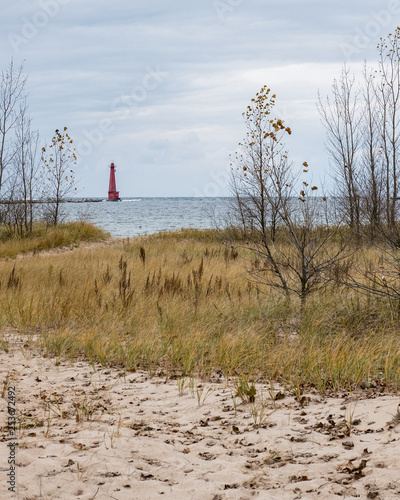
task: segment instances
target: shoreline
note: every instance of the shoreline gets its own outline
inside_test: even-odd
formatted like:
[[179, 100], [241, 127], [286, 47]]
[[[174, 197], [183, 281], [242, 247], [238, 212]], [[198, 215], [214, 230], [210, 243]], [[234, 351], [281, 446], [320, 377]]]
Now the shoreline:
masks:
[[[92, 198], [94, 199], [87, 198], [84, 198], [80, 199], [68, 199], [60, 200], [59, 203], [83, 203], [96, 202], [109, 201], [104, 198]], [[30, 202], [30, 200], [25, 200], [27, 201], [21, 200], [10, 201], [4, 200], [0, 200], [0, 205], [15, 205], [27, 203], [28, 205]], [[32, 204], [44, 204], [55, 203], [55, 201], [53, 200], [32, 200]]]

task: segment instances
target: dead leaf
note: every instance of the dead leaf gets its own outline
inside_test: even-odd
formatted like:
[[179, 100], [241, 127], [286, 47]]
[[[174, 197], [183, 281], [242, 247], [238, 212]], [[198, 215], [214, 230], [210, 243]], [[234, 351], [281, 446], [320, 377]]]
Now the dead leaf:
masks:
[[350, 450], [351, 449], [354, 447], [354, 443], [351, 441], [344, 441], [343, 443], [342, 441], [342, 446], [346, 449]]
[[304, 476], [290, 476], [289, 478], [290, 482], [298, 482], [309, 481], [309, 480], [308, 476], [302, 475]]

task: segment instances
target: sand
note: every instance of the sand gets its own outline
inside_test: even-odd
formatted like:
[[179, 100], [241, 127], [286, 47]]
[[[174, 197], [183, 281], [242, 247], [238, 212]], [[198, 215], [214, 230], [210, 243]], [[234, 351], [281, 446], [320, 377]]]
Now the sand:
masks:
[[[24, 347], [24, 341], [14, 336], [8, 352], [0, 351], [0, 389], [3, 393], [0, 399], [0, 499], [138, 499], [203, 500], [373, 498], [392, 499], [400, 497], [400, 429], [399, 396], [388, 394], [382, 386], [351, 393], [324, 395], [311, 392], [303, 395], [301, 402], [289, 391], [277, 386], [270, 392], [282, 398], [272, 401], [267, 385], [257, 384], [256, 403], [244, 403], [238, 397], [233, 383], [216, 373], [210, 381], [169, 379], [163, 374], [152, 374], [142, 371], [123, 373], [120, 369], [106, 368], [83, 361], [70, 362], [47, 358], [37, 349]], [[8, 459], [9, 455], [7, 417], [8, 386], [15, 386], [18, 422], [16, 455], [18, 494], [7, 491]]]

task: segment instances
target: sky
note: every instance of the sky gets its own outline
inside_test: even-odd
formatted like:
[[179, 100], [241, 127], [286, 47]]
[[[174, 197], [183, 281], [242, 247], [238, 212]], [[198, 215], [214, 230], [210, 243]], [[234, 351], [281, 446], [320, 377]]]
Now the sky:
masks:
[[266, 84], [277, 95], [275, 113], [293, 130], [286, 147], [295, 166], [307, 161], [314, 181], [329, 186], [334, 180], [330, 175], [329, 160], [324, 148], [325, 132], [316, 107], [318, 92], [326, 96], [345, 62], [357, 76], [365, 60], [370, 65], [376, 65], [378, 41], [396, 28], [400, 21], [400, 0], [337, 0], [333, 1], [321, 0], [146, 0], [20, 0], [4, 3], [0, 20], [0, 69], [6, 69], [12, 58], [15, 64], [23, 63], [27, 81], [30, 115], [43, 143], [49, 143], [56, 129], [67, 127], [76, 148], [78, 163], [76, 167], [77, 191], [79, 197], [107, 197], [110, 162], [116, 163], [117, 187], [122, 197], [181, 196], [228, 196], [229, 158], [246, 132], [242, 114], [256, 93]]

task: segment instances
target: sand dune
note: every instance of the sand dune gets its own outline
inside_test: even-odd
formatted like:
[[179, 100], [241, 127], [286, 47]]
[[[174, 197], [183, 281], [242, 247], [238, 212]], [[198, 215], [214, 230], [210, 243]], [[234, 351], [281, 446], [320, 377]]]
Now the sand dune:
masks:
[[[400, 430], [399, 397], [385, 393], [383, 388], [329, 396], [305, 394], [301, 403], [282, 388], [273, 389], [283, 397], [273, 404], [267, 386], [258, 383], [256, 402], [244, 404], [239, 398], [233, 399], [236, 391], [232, 383], [216, 374], [211, 381], [167, 380], [165, 376], [151, 376], [143, 371], [125, 374], [121, 370], [89, 365], [85, 360], [72, 363], [45, 358], [37, 351], [25, 348], [22, 341], [14, 341], [8, 353], [0, 351], [0, 386], [14, 385], [16, 389], [18, 422], [17, 479], [20, 499], [123, 499], [152, 500], [156, 498], [193, 500], [260, 499], [398, 498], [400, 494]], [[0, 498], [17, 498], [7, 487], [8, 458], [7, 395], [6, 390], [0, 400], [1, 437], [0, 446]]]

